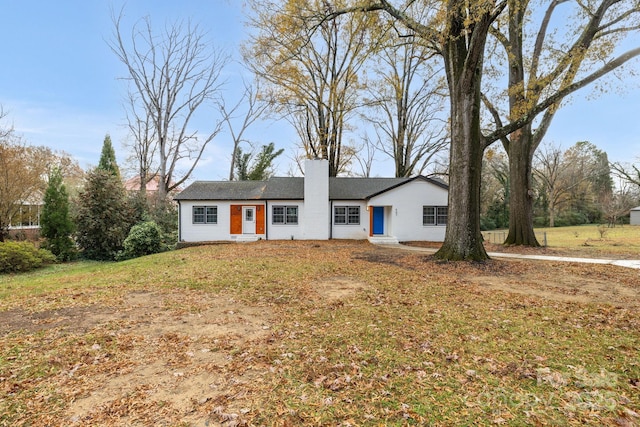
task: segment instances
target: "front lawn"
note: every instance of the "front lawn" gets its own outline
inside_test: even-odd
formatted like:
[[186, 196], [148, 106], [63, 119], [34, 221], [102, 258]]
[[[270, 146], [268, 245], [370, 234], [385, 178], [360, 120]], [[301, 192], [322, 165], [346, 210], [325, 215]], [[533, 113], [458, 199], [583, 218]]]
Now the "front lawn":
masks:
[[0, 276], [0, 385], [0, 425], [124, 426], [129, 425], [376, 425], [636, 425], [640, 423], [640, 285], [637, 270], [609, 266], [499, 260], [475, 264], [438, 262], [426, 254], [373, 246], [364, 242], [293, 242], [287, 241], [195, 247], [118, 263], [85, 263], [50, 267], [26, 275]]

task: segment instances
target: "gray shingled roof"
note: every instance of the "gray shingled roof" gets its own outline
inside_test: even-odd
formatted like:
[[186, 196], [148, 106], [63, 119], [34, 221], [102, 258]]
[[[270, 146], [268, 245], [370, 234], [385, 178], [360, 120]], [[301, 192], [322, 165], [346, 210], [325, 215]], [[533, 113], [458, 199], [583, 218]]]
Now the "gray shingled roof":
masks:
[[[274, 177], [267, 181], [196, 181], [173, 198], [178, 200], [304, 200], [304, 178], [292, 177]], [[329, 200], [365, 200], [416, 179], [421, 179], [446, 189], [448, 188], [446, 184], [440, 180], [420, 176], [412, 178], [351, 178], [335, 177], [329, 179]]]
[[377, 194], [381, 193], [411, 180], [410, 178], [344, 178], [336, 177], [329, 180], [329, 198], [332, 200], [363, 200]]

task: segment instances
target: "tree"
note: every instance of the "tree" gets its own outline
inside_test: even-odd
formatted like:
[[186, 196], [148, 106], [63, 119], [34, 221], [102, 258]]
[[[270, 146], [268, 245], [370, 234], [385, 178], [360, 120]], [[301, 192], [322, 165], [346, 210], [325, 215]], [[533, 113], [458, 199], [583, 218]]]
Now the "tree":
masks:
[[619, 178], [624, 181], [630, 184], [637, 186], [640, 191], [640, 165], [631, 164], [627, 163], [627, 164], [620, 162], [616, 162], [611, 164], [611, 168], [613, 173]]
[[[13, 127], [0, 127], [0, 140], [3, 140], [13, 133]], [[0, 103], [0, 120], [2, 120], [7, 116], [7, 112], [5, 111], [3, 106]]]
[[580, 141], [575, 144], [564, 153], [564, 167], [568, 172], [571, 181], [579, 184], [573, 186], [570, 195], [570, 202], [571, 210], [582, 215], [587, 223], [600, 223], [603, 215], [602, 208], [604, 201], [610, 199], [613, 193], [613, 183], [607, 154], [588, 141]]
[[257, 31], [244, 55], [253, 72], [264, 82], [265, 96], [275, 112], [286, 118], [295, 128], [300, 138], [306, 157], [327, 159], [329, 163], [329, 175], [334, 176], [345, 171], [355, 151], [344, 142], [344, 135], [348, 128], [348, 122], [360, 105], [359, 100], [363, 85], [359, 74], [374, 46], [367, 36], [367, 30], [374, 27], [374, 17], [356, 13], [351, 16], [325, 20], [313, 26], [308, 20], [320, 13], [329, 13], [331, 7], [328, 2], [320, 0], [288, 0], [283, 2], [268, 0], [254, 0], [250, 2], [254, 13], [251, 23]]
[[449, 143], [446, 130], [446, 116], [441, 115], [445, 107], [446, 95], [446, 84], [442, 75], [442, 67], [435, 64], [434, 52], [424, 45], [412, 34], [399, 34], [397, 30], [387, 32], [384, 38], [384, 43], [375, 60], [376, 64], [373, 68], [378, 80], [368, 85], [371, 104], [379, 114], [372, 116], [368, 110], [365, 115], [374, 125], [378, 136], [377, 147], [394, 160], [396, 177], [406, 177], [423, 173], [434, 157], [446, 149]]
[[[538, 246], [533, 229], [532, 165], [535, 154], [563, 100], [571, 94], [609, 74], [640, 54], [640, 48], [636, 46], [622, 53], [617, 48], [628, 34], [640, 29], [640, 7], [637, 3], [614, 0], [602, 0], [584, 3], [575, 3], [563, 1], [550, 1], [540, 20], [536, 22], [532, 17], [533, 3], [526, 1], [508, 0], [507, 13], [491, 27], [491, 32], [503, 52], [495, 61], [506, 64], [507, 88], [503, 93], [507, 106], [501, 115], [498, 104], [500, 99], [485, 97], [485, 102], [494, 119], [496, 131], [488, 140], [493, 140], [498, 134], [508, 154], [510, 165], [510, 180], [512, 188], [509, 234], [505, 243], [519, 245]], [[552, 20], [558, 15], [558, 31], [554, 31]], [[541, 119], [532, 122], [540, 114]], [[500, 52], [498, 48], [490, 51]]]
[[133, 216], [130, 211], [123, 185], [119, 178], [104, 170], [97, 168], [87, 174], [84, 190], [80, 192], [75, 219], [77, 229], [76, 236], [78, 244], [83, 251], [84, 257], [95, 260], [115, 260], [118, 253], [123, 247], [123, 243], [134, 221]]
[[567, 187], [571, 184], [565, 176], [565, 171], [562, 167], [562, 151], [557, 147], [549, 145], [536, 153], [536, 157], [538, 164], [535, 170], [536, 176], [541, 183], [547, 198], [548, 205], [549, 227], [555, 227], [555, 219], [558, 207], [563, 203], [563, 198], [568, 190]]
[[[633, 49], [612, 59], [589, 74], [580, 74], [583, 65], [588, 65], [589, 52], [611, 52], [612, 42], [623, 33], [639, 29], [637, 16], [638, 8], [635, 4], [618, 5], [619, 0], [604, 0], [594, 9], [579, 3], [577, 15], [587, 18], [587, 25], [569, 27], [580, 32], [572, 46], [556, 48], [555, 53], [567, 53], [562, 60], [554, 61], [552, 56], [543, 58], [532, 56], [518, 55], [525, 17], [530, 15], [529, 2], [499, 1], [470, 2], [461, 0], [434, 1], [430, 8], [421, 2], [419, 10], [432, 9], [428, 18], [416, 19], [411, 6], [417, 8], [413, 1], [397, 7], [386, 0], [372, 0], [339, 10], [324, 18], [328, 19], [345, 13], [383, 11], [407, 27], [443, 56], [449, 89], [451, 110], [450, 193], [448, 226], [444, 244], [435, 256], [447, 259], [485, 259], [487, 255], [480, 243], [478, 201], [480, 168], [483, 150], [492, 143], [512, 135], [516, 137], [541, 113], [546, 112], [552, 115], [566, 96], [596, 80], [640, 53], [640, 49]], [[509, 116], [509, 122], [504, 125], [496, 108], [490, 109], [496, 123], [496, 130], [484, 136], [480, 131], [480, 86], [482, 80], [485, 44], [490, 31], [496, 32], [499, 27], [492, 27], [506, 8], [508, 15], [507, 24], [515, 46], [513, 61], [526, 57], [536, 68], [548, 59], [554, 72], [548, 73], [544, 79], [535, 79], [531, 92], [543, 94], [537, 102], [516, 102], [517, 107]], [[521, 171], [522, 176], [530, 177], [530, 162], [525, 156], [514, 161], [514, 171]], [[511, 179], [512, 203], [518, 203], [515, 192], [529, 198], [529, 188]], [[517, 100], [526, 86], [510, 79], [508, 95]], [[547, 28], [545, 23], [534, 45], [536, 49], [544, 43]], [[517, 75], [517, 62], [509, 62], [509, 70]], [[552, 89], [560, 88], [553, 93], [543, 90], [549, 81]], [[602, 41], [598, 49], [593, 49], [594, 40]], [[564, 1], [552, 2], [551, 11]], [[512, 221], [516, 221], [516, 215], [510, 216]], [[531, 225], [531, 217], [525, 220]]]
[[[480, 188], [483, 151], [491, 141], [482, 134], [480, 124], [482, 70], [484, 61], [485, 45], [491, 25], [500, 15], [506, 6], [506, 1], [469, 2], [465, 0], [454, 0], [434, 1], [428, 5], [422, 3], [418, 5], [411, 1], [401, 7], [392, 5], [388, 0], [374, 0], [332, 11], [319, 18], [321, 22], [349, 13], [383, 11], [396, 22], [414, 33], [416, 37], [442, 57], [449, 91], [450, 110], [450, 133], [449, 180], [448, 223], [443, 244], [434, 256], [448, 260], [487, 260], [488, 256], [483, 246], [480, 228]], [[500, 136], [493, 135], [497, 140]]]
[[115, 151], [112, 145], [111, 139], [108, 133], [104, 140], [100, 158], [98, 165], [98, 169], [108, 172], [120, 180], [120, 171], [116, 159]]
[[599, 222], [603, 214], [602, 206], [613, 198], [613, 184], [611, 178], [606, 154], [594, 145], [588, 142], [578, 142], [563, 153], [560, 148], [549, 145], [545, 145], [536, 155], [537, 164], [534, 173], [542, 185], [542, 189], [546, 195], [548, 203], [549, 226], [554, 227], [563, 207], [567, 214], [574, 218], [567, 221], [568, 225], [589, 222]]
[[73, 241], [71, 237], [74, 230], [74, 225], [69, 214], [69, 199], [60, 169], [55, 168], [50, 174], [48, 185], [44, 197], [44, 205], [41, 216], [40, 225], [40, 235], [46, 239], [45, 248], [50, 250], [56, 257], [60, 261], [68, 261], [74, 258], [76, 253]]
[[628, 215], [630, 210], [637, 205], [638, 197], [638, 193], [634, 193], [632, 187], [627, 183], [622, 183], [617, 191], [606, 197], [601, 200], [603, 215], [607, 222], [608, 227], [615, 227], [625, 215]]
[[[149, 17], [145, 18], [132, 28], [130, 44], [126, 44], [121, 27], [122, 15], [112, 17], [114, 28], [114, 37], [109, 46], [128, 71], [127, 79], [131, 85], [128, 97], [130, 101], [129, 126], [141, 130], [134, 132], [134, 139], [138, 146], [137, 155], [141, 171], [146, 173], [152, 162], [145, 156], [158, 155], [157, 167], [159, 180], [158, 194], [161, 199], [188, 179], [200, 160], [206, 147], [219, 133], [221, 126], [220, 121], [209, 131], [203, 134], [191, 128], [192, 119], [200, 109], [210, 103], [214, 105], [221, 89], [220, 75], [229, 58], [212, 46], [198, 26], [178, 22], [167, 26], [161, 35], [154, 34]], [[187, 160], [191, 161], [187, 171], [178, 176], [177, 166]], [[157, 139], [157, 150], [153, 148], [149, 138]]]
[[[245, 83], [245, 89], [241, 98], [238, 103], [228, 111], [223, 98], [220, 102], [219, 107], [223, 114], [225, 124], [226, 123], [232, 138], [233, 144], [229, 176], [230, 181], [234, 180], [234, 173], [236, 169], [236, 161], [240, 148], [241, 143], [248, 142], [244, 137], [246, 130], [262, 116], [268, 107], [267, 103], [261, 102], [260, 88], [249, 85]], [[235, 126], [236, 114], [243, 104], [247, 105], [239, 127]]]
[[146, 186], [158, 173], [157, 159], [158, 153], [158, 140], [152, 116], [147, 114], [141, 109], [137, 107], [137, 98], [135, 93], [129, 92], [128, 97], [127, 124], [129, 131], [129, 138], [126, 145], [131, 150], [131, 154], [127, 160], [131, 163], [139, 178], [139, 190], [141, 199], [146, 198]]
[[275, 150], [274, 142], [267, 145], [263, 145], [261, 151], [255, 156], [251, 153], [243, 153], [241, 148], [237, 146], [236, 155], [236, 176], [238, 180], [265, 180], [273, 175], [272, 166], [274, 159], [283, 153], [285, 149]]
[[486, 230], [498, 228], [503, 228], [508, 226], [510, 194], [510, 188], [508, 168], [508, 163], [505, 153], [490, 148], [486, 150], [483, 162], [482, 173], [481, 200], [482, 200], [481, 211], [481, 216], [482, 228]]
[[27, 145], [12, 132], [8, 132], [6, 137], [0, 139], [0, 241], [4, 241], [8, 233], [9, 226], [18, 215], [23, 204], [39, 203], [46, 185], [45, 180], [52, 157], [52, 151], [45, 147], [36, 147]]

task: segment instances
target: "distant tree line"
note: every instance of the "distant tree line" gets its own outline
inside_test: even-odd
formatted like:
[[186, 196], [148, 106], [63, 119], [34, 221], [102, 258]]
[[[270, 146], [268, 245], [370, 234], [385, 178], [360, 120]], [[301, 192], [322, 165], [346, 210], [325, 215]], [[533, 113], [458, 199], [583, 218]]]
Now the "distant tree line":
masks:
[[[582, 141], [565, 150], [551, 144], [545, 144], [537, 151], [533, 166], [532, 190], [534, 225], [538, 227], [545, 226], [549, 227], [588, 224], [605, 224], [612, 226], [628, 223], [630, 209], [640, 204], [640, 184], [622, 175], [618, 171], [622, 166], [618, 164], [611, 164], [606, 153], [591, 143]], [[509, 227], [509, 207], [512, 190], [508, 170], [508, 161], [504, 152], [488, 150], [485, 155], [483, 169], [483, 185], [481, 215], [482, 228], [486, 230]], [[630, 165], [626, 169], [633, 170], [634, 165]]]

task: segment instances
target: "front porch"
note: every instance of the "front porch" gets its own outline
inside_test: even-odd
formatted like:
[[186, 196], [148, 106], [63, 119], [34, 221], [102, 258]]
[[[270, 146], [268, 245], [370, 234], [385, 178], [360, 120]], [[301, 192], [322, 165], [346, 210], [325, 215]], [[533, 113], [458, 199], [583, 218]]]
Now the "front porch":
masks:
[[393, 235], [392, 224], [393, 206], [388, 205], [386, 206], [367, 206], [370, 213], [369, 235], [367, 240], [374, 244], [398, 244], [398, 239]]

